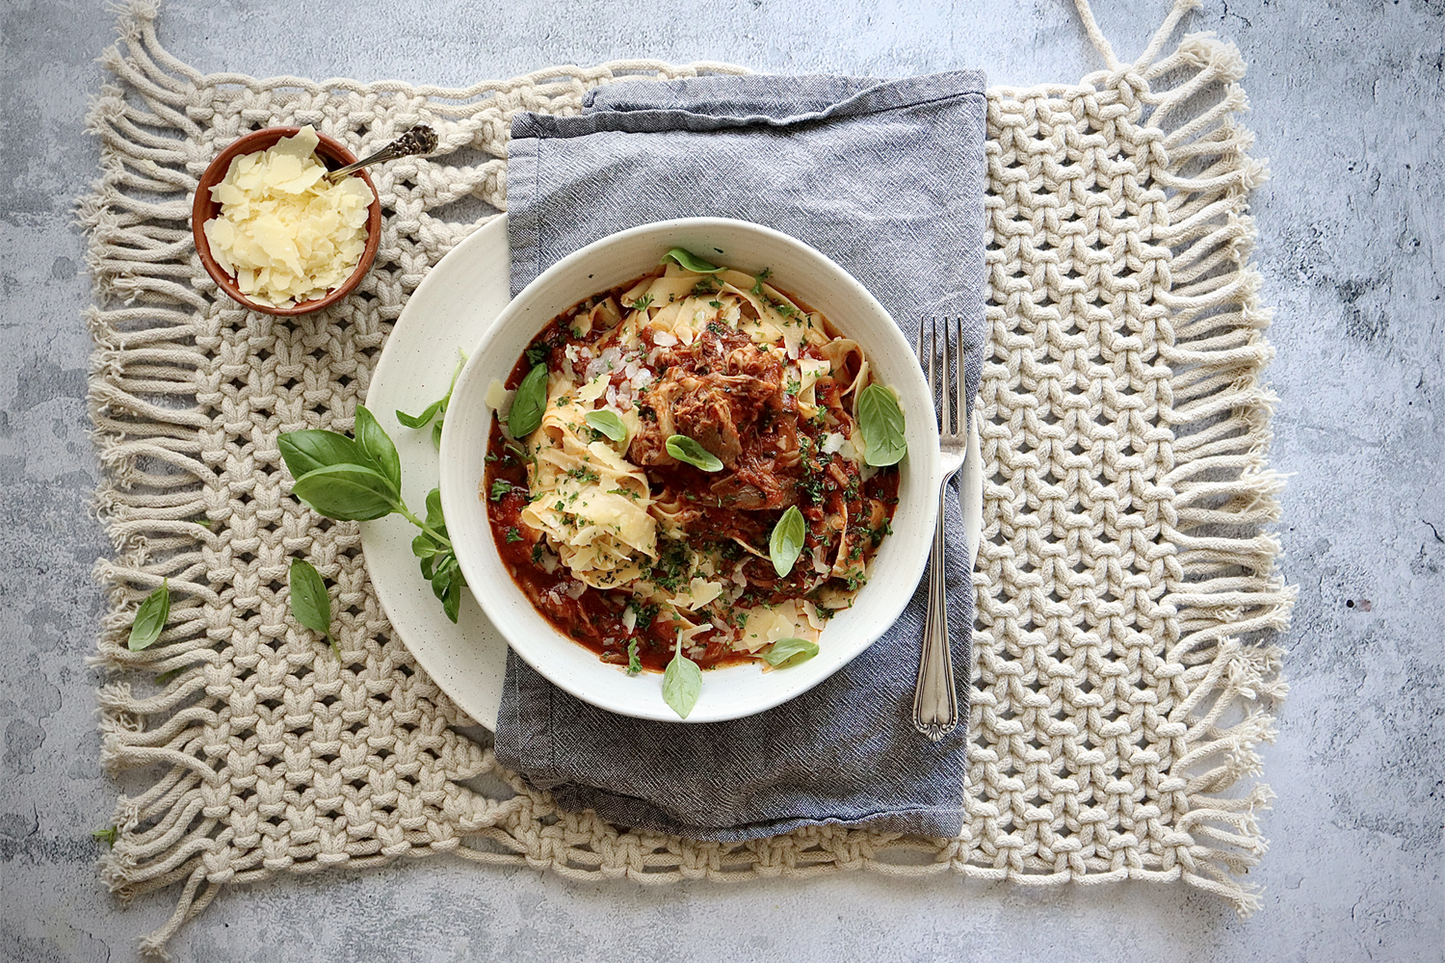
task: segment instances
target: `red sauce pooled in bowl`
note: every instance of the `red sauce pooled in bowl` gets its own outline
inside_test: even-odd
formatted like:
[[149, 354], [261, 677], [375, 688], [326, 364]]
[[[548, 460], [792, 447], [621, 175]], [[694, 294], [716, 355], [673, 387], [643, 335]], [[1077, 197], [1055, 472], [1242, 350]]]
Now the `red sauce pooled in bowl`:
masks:
[[[839, 454], [837, 441], [858, 430], [843, 402], [847, 378], [820, 376], [813, 386], [816, 414], [805, 417], [781, 352], [760, 349], [746, 333], [725, 324], [710, 324], [689, 343], [668, 344], [644, 326], [645, 382], [620, 366], [611, 374], [610, 387], [635, 408], [642, 421], [622, 454], [646, 473], [652, 501], [682, 523], [686, 541], [658, 534], [657, 556], [643, 576], [665, 594], [688, 587], [691, 557], [704, 553], [738, 577], [703, 617], [715, 626], [690, 637], [683, 651], [704, 669], [756, 659], [736, 646], [752, 611], [789, 600], [807, 600], [825, 620], [866, 582], [866, 565], [887, 533], [898, 501], [898, 466], [876, 469], [865, 479], [858, 462]], [[647, 601], [627, 585], [604, 589], [578, 582], [542, 536], [521, 518], [533, 497], [529, 487], [529, 457], [492, 416], [486, 471], [481, 487], [496, 547], [515, 583], [555, 628], [612, 663], [662, 671], [673, 656], [679, 630], [689, 626], [670, 605]], [[582, 382], [583, 359], [596, 359], [618, 340], [622, 295], [639, 283], [635, 281], [579, 303], [550, 322], [517, 361], [504, 387], [515, 389], [539, 360], [551, 371], [576, 370]], [[780, 578], [769, 555], [769, 537], [786, 509], [797, 506], [806, 525], [802, 550], [788, 575]], [[693, 439], [724, 463], [721, 471], [707, 472], [669, 456], [660, 422]], [[825, 360], [817, 345], [803, 343], [798, 358]], [[577, 324], [583, 315], [613, 322]], [[819, 556], [837, 563], [820, 572]]]

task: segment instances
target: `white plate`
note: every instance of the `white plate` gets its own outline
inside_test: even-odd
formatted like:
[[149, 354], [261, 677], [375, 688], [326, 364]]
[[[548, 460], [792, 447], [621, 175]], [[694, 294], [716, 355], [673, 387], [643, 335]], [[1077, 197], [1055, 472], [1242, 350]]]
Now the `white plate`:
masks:
[[[366, 404], [397, 445], [403, 468], [403, 495], [413, 511], [422, 511], [426, 493], [439, 484], [439, 463], [429, 429], [409, 430], [395, 421], [395, 409], [415, 414], [446, 393], [461, 350], [469, 350], [510, 300], [510, 263], [506, 217], [499, 217], [472, 234], [438, 262], [407, 302], [384, 348], [369, 387]], [[495, 728], [505, 673], [506, 642], [472, 597], [464, 592], [458, 624], [450, 623], [421, 573], [409, 546], [416, 530], [405, 520], [395, 515], [360, 525], [366, 565], [383, 608], [395, 631], [425, 670], [463, 711], [490, 730]], [[966, 538], [971, 558], [976, 557], [981, 522], [982, 480], [976, 420], [971, 429], [962, 483]]]
[[[507, 221], [499, 216], [463, 240], [426, 275], [403, 309], [376, 365], [365, 404], [394, 441], [401, 457], [403, 497], [412, 512], [424, 515], [426, 494], [439, 483], [439, 458], [431, 439], [431, 427], [414, 431], [396, 421], [396, 409], [415, 415], [447, 392], [462, 350], [469, 350], [510, 300], [510, 265]], [[476, 721], [494, 730], [505, 673], [507, 644], [469, 593], [463, 593], [457, 624], [448, 620], [410, 549], [418, 529], [400, 516], [392, 515], [360, 525], [365, 563], [382, 606], [395, 631], [428, 674], [454, 702]]]

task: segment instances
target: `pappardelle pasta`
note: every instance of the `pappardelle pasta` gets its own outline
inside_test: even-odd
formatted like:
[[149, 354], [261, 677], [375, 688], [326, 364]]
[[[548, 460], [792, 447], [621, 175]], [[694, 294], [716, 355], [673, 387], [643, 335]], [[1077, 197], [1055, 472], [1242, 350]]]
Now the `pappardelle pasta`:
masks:
[[538, 610], [560, 631], [629, 671], [662, 670], [679, 656], [707, 668], [755, 660], [771, 667], [808, 657], [832, 614], [848, 607], [867, 579], [870, 560], [889, 531], [898, 496], [901, 432], [859, 424], [860, 398], [898, 412], [895, 396], [877, 382], [859, 344], [833, 332], [826, 319], [771, 285], [768, 277], [715, 266], [677, 250], [652, 274], [587, 299], [555, 318], [530, 344], [504, 384], [493, 384], [487, 403], [495, 409], [482, 488], [496, 547], [514, 579]]

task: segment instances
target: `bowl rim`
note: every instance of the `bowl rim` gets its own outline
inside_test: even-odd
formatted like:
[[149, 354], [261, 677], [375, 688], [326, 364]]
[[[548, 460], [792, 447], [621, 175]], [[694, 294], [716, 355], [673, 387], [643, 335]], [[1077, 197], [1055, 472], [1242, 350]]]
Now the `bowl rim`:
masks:
[[[526, 598], [501, 565], [488, 522], [479, 538], [457, 539], [455, 526], [449, 524], [458, 562], [470, 588], [487, 584], [485, 556], [495, 556], [512, 591], [473, 591], [473, 595], [513, 652], [555, 685], [584, 702], [621, 715], [664, 722], [704, 723], [747, 717], [770, 709], [815, 687], [873, 645], [902, 615], [924, 574], [939, 503], [936, 490], [942, 472], [937, 445], [927, 445], [920, 451], [912, 445], [903, 465], [910, 512], [925, 515], [912, 526], [928, 536], [912, 538], [912, 550], [903, 549], [904, 569], [889, 569], [891, 593], [869, 596], [871, 620], [853, 634], [867, 637], [835, 655], [830, 665], [817, 659], [791, 670], [781, 685], [761, 687], [741, 708], [700, 704], [685, 720], [664, 705], [636, 705], [637, 696], [618, 698], [613, 692], [589, 690], [542, 657], [553, 638], [582, 653], [601, 671], [623, 669], [597, 660], [595, 653], [556, 629]], [[589, 260], [602, 257], [608, 248], [656, 235], [654, 258], [673, 245], [665, 235], [720, 230], [751, 233], [787, 247], [849, 289], [847, 295], [864, 312], [887, 324], [882, 337], [895, 342], [891, 350], [915, 354], [902, 330], [869, 290], [834, 260], [793, 235], [747, 221], [716, 217], [694, 217], [652, 222], [610, 234], [571, 253], [540, 274], [512, 300], [474, 346], [454, 385], [453, 401], [485, 395], [479, 379], [493, 375], [500, 349], [491, 347], [533, 309], [559, 279], [576, 271], [590, 279]], [[444, 420], [440, 450], [440, 487], [444, 514], [457, 520], [474, 514], [480, 479], [461, 479], [458, 451], [466, 451], [469, 412], [452, 405], [452, 416]], [[889, 382], [897, 385], [900, 373], [931, 399], [920, 367], [913, 363], [906, 372], [889, 372]], [[514, 621], [531, 621], [547, 640], [540, 642]], [[847, 337], [859, 335], [827, 312], [837, 333]], [[759, 670], [754, 662], [713, 671], [724, 672]], [[871, 358], [884, 354], [877, 343], [864, 343]], [[539, 331], [555, 314], [530, 318]], [[585, 298], [604, 285], [601, 281], [574, 300]], [[780, 278], [783, 288], [797, 295], [793, 285]], [[638, 275], [649, 269], [639, 258]], [[931, 425], [922, 432], [926, 438], [935, 434]], [[491, 410], [487, 408], [484, 420], [490, 425]], [[589, 668], [588, 677], [600, 678]]]
[[[372, 195], [372, 201], [368, 208], [367, 241], [357, 266], [348, 278], [323, 296], [288, 307], [275, 307], [254, 302], [241, 292], [233, 276], [223, 270], [212, 253], [203, 225], [218, 214], [221, 206], [210, 197], [210, 188], [222, 180], [235, 156], [267, 149], [286, 137], [294, 136], [302, 130], [301, 125], [263, 128], [246, 134], [233, 141], [212, 160], [200, 177], [192, 201], [191, 226], [194, 245], [205, 270], [227, 296], [249, 310], [280, 317], [293, 317], [312, 313], [334, 305], [353, 291], [372, 266], [379, 248], [382, 213], [379, 193], [368, 172], [364, 169], [354, 174], [365, 182]], [[317, 155], [332, 170], [354, 163], [358, 158], [339, 140], [318, 131]]]

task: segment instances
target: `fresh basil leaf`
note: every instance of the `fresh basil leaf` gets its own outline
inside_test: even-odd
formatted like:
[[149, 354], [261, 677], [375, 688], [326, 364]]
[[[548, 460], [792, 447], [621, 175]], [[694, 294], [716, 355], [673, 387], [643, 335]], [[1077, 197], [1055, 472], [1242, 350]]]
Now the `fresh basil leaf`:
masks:
[[439, 452], [440, 446], [440, 442], [444, 424], [444, 418], [439, 418], [432, 424], [431, 439], [434, 448]]
[[666, 253], [659, 263], [664, 263], [670, 259], [685, 269], [697, 273], [717, 273], [724, 269], [683, 248], [673, 248]]
[[425, 533], [420, 533], [412, 541], [412, 553], [419, 559], [423, 560], [430, 559], [446, 550], [445, 547], [436, 542], [432, 537]]
[[413, 540], [413, 552], [419, 559], [419, 566], [422, 577], [429, 582], [433, 577], [438, 556], [443, 554], [445, 550], [439, 548], [435, 551], [424, 554], [416, 551], [417, 540]]
[[445, 607], [447, 603], [447, 597], [451, 590], [453, 578], [461, 578], [456, 557], [452, 552], [448, 551], [437, 555], [430, 580], [434, 595]]
[[447, 536], [447, 528], [442, 508], [439, 488], [433, 488], [426, 497], [425, 505], [427, 513], [426, 518], [427, 526], [434, 532], [443, 537]]
[[442, 410], [444, 399], [432, 403], [419, 414], [414, 416], [397, 409], [395, 415], [399, 423], [410, 429], [419, 429], [425, 427], [438, 412]]
[[790, 506], [775, 526], [771, 534], [769, 542], [770, 555], [776, 572], [779, 577], [785, 577], [790, 573], [804, 546], [806, 531], [805, 521], [797, 506]]
[[406, 427], [413, 429], [423, 428], [431, 419], [439, 414], [444, 414], [449, 404], [459, 375], [465, 363], [467, 356], [465, 352], [459, 350], [460, 359], [452, 375], [447, 393], [440, 399], [426, 407], [420, 414], [414, 416], [405, 413], [398, 409], [395, 413], [399, 423]]
[[718, 472], [725, 466], [718, 458], [693, 439], [685, 435], [673, 434], [665, 441], [665, 450], [674, 458], [707, 472]]
[[119, 828], [113, 825], [103, 829], [91, 831], [91, 836], [98, 841], [107, 843], [108, 847], [113, 849], [119, 835]]
[[685, 719], [695, 706], [701, 691], [701, 671], [698, 665], [679, 652], [668, 665], [664, 673], [662, 684], [662, 693], [664, 700], [681, 718]]
[[540, 427], [547, 400], [547, 380], [548, 370], [545, 364], [537, 364], [526, 375], [516, 390], [508, 417], [508, 431], [514, 438], [521, 439], [530, 435]]
[[864, 388], [858, 399], [856, 411], [865, 446], [865, 461], [869, 466], [882, 467], [897, 464], [907, 452], [904, 416], [893, 393], [881, 384], [873, 383]]
[[288, 580], [289, 586], [290, 606], [294, 616], [301, 625], [324, 636], [328, 641], [335, 656], [340, 659], [339, 645], [331, 633], [331, 603], [323, 578], [310, 562], [299, 558], [292, 558]]
[[278, 447], [288, 469], [294, 478], [298, 479], [316, 469], [339, 464], [365, 464], [366, 458], [360, 446], [352, 438], [332, 431], [316, 429], [305, 429], [281, 434], [278, 438]]
[[621, 419], [615, 412], [608, 410], [595, 410], [587, 413], [584, 418], [587, 424], [615, 442], [623, 442], [627, 436], [627, 430]]
[[462, 589], [465, 585], [465, 578], [457, 567], [450, 574], [445, 592], [442, 598], [444, 612], [453, 624], [458, 623]]
[[783, 667], [799, 664], [816, 656], [819, 651], [818, 643], [795, 637], [777, 639], [761, 656], [769, 665], [775, 667]]
[[390, 483], [394, 491], [399, 494], [401, 485], [401, 467], [397, 450], [388, 435], [365, 406], [357, 405], [355, 424], [356, 441], [375, 469]]
[[128, 648], [132, 651], [140, 651], [152, 645], [159, 637], [168, 621], [171, 604], [168, 587], [168, 579], [163, 579], [162, 585], [150, 593], [139, 606], [132, 625], [128, 640]]
[[340, 520], [369, 520], [383, 517], [396, 509], [399, 502], [392, 490], [389, 481], [372, 469], [360, 464], [338, 464], [318, 468], [303, 475], [295, 481], [292, 490], [294, 496], [323, 516]]

